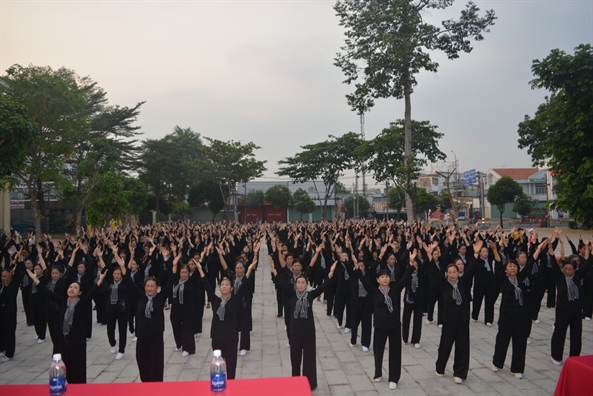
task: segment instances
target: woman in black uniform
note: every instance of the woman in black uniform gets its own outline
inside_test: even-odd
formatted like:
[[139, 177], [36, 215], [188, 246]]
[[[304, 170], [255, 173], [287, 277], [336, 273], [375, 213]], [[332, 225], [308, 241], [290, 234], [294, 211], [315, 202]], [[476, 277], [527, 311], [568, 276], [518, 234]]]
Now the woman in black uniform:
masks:
[[[123, 359], [127, 340], [127, 335], [128, 313], [132, 306], [132, 294], [127, 284], [123, 282], [123, 272], [120, 267], [115, 267], [110, 271], [109, 290], [107, 297], [106, 313], [107, 317], [107, 333], [109, 342], [111, 347], [110, 352], [114, 353], [118, 352], [115, 358], [117, 360]], [[119, 350], [116, 346], [115, 328], [117, 322], [119, 337]], [[116, 260], [123, 260], [118, 254], [117, 246], [112, 247]]]
[[84, 311], [87, 305], [91, 304], [93, 296], [98, 292], [98, 288], [101, 284], [106, 276], [106, 272], [101, 273], [97, 282], [83, 299], [80, 298], [82, 294], [81, 285], [77, 282], [71, 283], [67, 290], [67, 297], [65, 298], [61, 295], [51, 291], [41, 283], [34, 273], [28, 270], [28, 275], [38, 287], [38, 291], [60, 306], [59, 318], [61, 318], [60, 335], [59, 339], [60, 345], [59, 349], [63, 360], [67, 368], [66, 373], [68, 383], [86, 383], [86, 340]]
[[[60, 305], [53, 300], [49, 299], [45, 299], [45, 305], [46, 319], [53, 345], [52, 354], [61, 353], [60, 349], [61, 327], [62, 321]], [[63, 269], [59, 266], [52, 266], [50, 269], [50, 277], [48, 283], [44, 286], [48, 289], [61, 297], [65, 298], [68, 286], [62, 277]]]
[[[31, 279], [31, 294], [30, 303], [38, 345], [45, 342], [46, 334], [46, 325], [47, 325], [45, 313], [43, 309], [45, 300], [42, 293], [39, 292], [36, 284]], [[46, 280], [43, 274], [43, 269], [40, 263], [34, 266], [34, 273], [42, 284], [46, 284]]]
[[337, 260], [331, 268], [328, 278], [332, 281], [327, 281], [317, 288], [307, 292], [308, 280], [302, 275], [297, 277], [294, 287], [283, 281], [272, 264], [270, 265], [274, 283], [279, 288], [283, 290], [286, 296], [291, 296], [291, 308], [292, 316], [290, 324], [290, 349], [292, 372], [293, 376], [301, 376], [301, 361], [302, 363], [302, 374], [308, 378], [311, 389], [317, 388], [316, 362], [316, 341], [314, 317], [312, 310], [312, 304], [313, 300], [322, 294], [324, 290], [331, 286], [336, 281], [332, 279], [337, 263]]
[[194, 294], [198, 292], [198, 278], [194, 276], [190, 277], [189, 267], [185, 265], [179, 267], [178, 264], [181, 257], [181, 252], [173, 259], [173, 285], [172, 296], [169, 300], [172, 305], [170, 319], [172, 325], [174, 338], [176, 345], [176, 350], [182, 350], [182, 356], [184, 357], [195, 354], [195, 342], [194, 335], [196, 327], [197, 315], [198, 308], [195, 303], [196, 299]]

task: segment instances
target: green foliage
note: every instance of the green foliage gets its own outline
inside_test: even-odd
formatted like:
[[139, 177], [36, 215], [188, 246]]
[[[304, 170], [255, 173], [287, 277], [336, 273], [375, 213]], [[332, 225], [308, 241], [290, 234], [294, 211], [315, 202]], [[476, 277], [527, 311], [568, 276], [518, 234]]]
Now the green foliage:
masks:
[[429, 193], [423, 188], [418, 188], [416, 192], [416, 213], [420, 213], [424, 214], [428, 217], [428, 210], [433, 211], [437, 209], [440, 203], [439, 197]]
[[442, 212], [446, 213], [447, 211], [453, 207], [451, 201], [451, 197], [448, 191], [444, 190], [446, 191], [443, 191], [439, 200], [439, 206]]
[[310, 196], [303, 190], [299, 188], [293, 195], [294, 205], [296, 209], [301, 215], [301, 221], [303, 213], [310, 213], [314, 212], [316, 208], [316, 204], [314, 200], [310, 198]]
[[517, 213], [521, 216], [528, 216], [531, 212], [533, 207], [533, 203], [526, 194], [522, 194], [514, 203], [512, 211]]
[[275, 185], [268, 189], [265, 194], [265, 200], [273, 205], [274, 208], [279, 209], [286, 209], [292, 206], [292, 195], [288, 187], [283, 185]]
[[[249, 192], [248, 192], [247, 196], [248, 200], [248, 206], [253, 207], [259, 207], [264, 205], [265, 197], [265, 195], [263, 191], [259, 190], [253, 190]], [[243, 202], [243, 197], [241, 197], [239, 201], [239, 206], [244, 206], [246, 202]]]
[[403, 187], [397, 186], [389, 189], [388, 202], [389, 208], [396, 209], [398, 216], [405, 203], [405, 191]]
[[551, 203], [550, 207], [570, 212], [571, 216], [587, 225], [593, 225], [593, 140], [590, 135], [593, 130], [593, 56], [593, 47], [589, 44], [581, 44], [575, 49], [574, 56], [557, 49], [552, 50], [549, 56], [541, 60], [533, 60], [532, 72], [535, 77], [530, 83], [532, 88], [550, 90], [550, 96], [545, 98], [545, 102], [539, 106], [533, 118], [527, 115], [519, 125], [519, 148], [527, 148], [534, 165], [549, 166], [555, 177], [555, 190], [559, 197]]
[[[201, 181], [191, 187], [188, 198], [188, 203], [193, 207], [198, 207], [206, 205], [209, 211], [213, 213], [213, 222], [217, 214], [223, 210], [225, 206], [225, 202], [222, 198], [223, 195], [227, 196], [230, 192], [228, 186], [221, 186], [211, 181]], [[224, 190], [223, 194], [221, 194], [220, 188]]]
[[[343, 176], [345, 170], [354, 168], [358, 163], [355, 151], [360, 145], [362, 141], [359, 135], [353, 132], [350, 132], [339, 137], [332, 136], [330, 135], [328, 140], [314, 144], [300, 146], [303, 150], [293, 156], [277, 162], [282, 165], [276, 173], [281, 176], [288, 176], [295, 182], [315, 181], [319, 179], [323, 181], [325, 188], [325, 196], [323, 197], [322, 218], [325, 219], [326, 213], [327, 200], [334, 195], [335, 190], [339, 177]], [[318, 191], [318, 199], [322, 199]]]
[[36, 132], [38, 128], [33, 121], [30, 120], [24, 107], [10, 100], [0, 97], [0, 190], [2, 186], [2, 182], [8, 182], [25, 166], [26, 153], [34, 141]]
[[500, 218], [501, 228], [503, 225], [502, 216], [505, 210], [505, 205], [508, 203], [513, 203], [517, 198], [522, 196], [524, 193], [520, 185], [509, 176], [503, 176], [493, 185], [488, 188], [487, 195], [487, 199], [491, 204], [496, 206], [500, 213]]
[[349, 218], [352, 218], [354, 214], [354, 210], [355, 200], [356, 198], [358, 201], [358, 208], [360, 214], [367, 212], [370, 208], [370, 204], [366, 197], [358, 194], [353, 195], [355, 196], [349, 195], [344, 201], [344, 208], [346, 212], [346, 216]]
[[133, 203], [133, 199], [138, 199], [141, 192], [140, 185], [132, 179], [124, 175], [113, 172], [107, 172], [98, 183], [96, 190], [97, 194], [92, 197], [89, 203], [87, 211], [87, 222], [90, 226], [97, 227], [103, 226], [110, 220], [123, 221], [126, 215], [131, 214], [133, 210], [138, 210], [139, 206]]
[[341, 181], [337, 181], [336, 183], [335, 190], [336, 194], [340, 195], [343, 194], [350, 194], [351, 192]]

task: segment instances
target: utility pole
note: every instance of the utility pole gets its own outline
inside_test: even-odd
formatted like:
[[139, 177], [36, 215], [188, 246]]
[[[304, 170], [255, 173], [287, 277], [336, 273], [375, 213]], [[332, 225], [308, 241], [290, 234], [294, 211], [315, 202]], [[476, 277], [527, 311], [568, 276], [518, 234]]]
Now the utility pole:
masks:
[[[362, 196], [366, 198], [366, 192], [365, 171], [365, 163], [363, 163], [362, 170]], [[361, 137], [363, 141], [365, 140], [364, 115], [363, 111], [360, 114], [361, 133]]]

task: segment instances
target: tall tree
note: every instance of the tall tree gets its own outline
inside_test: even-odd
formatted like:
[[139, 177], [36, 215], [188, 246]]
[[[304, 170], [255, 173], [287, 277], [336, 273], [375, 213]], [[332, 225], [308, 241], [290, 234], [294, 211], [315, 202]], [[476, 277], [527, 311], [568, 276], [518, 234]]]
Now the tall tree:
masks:
[[302, 222], [302, 217], [304, 213], [312, 213], [316, 208], [316, 203], [310, 197], [302, 188], [298, 188], [293, 195], [294, 204], [295, 208], [300, 214], [300, 219]]
[[578, 221], [589, 227], [593, 227], [593, 150], [593, 140], [590, 135], [593, 130], [593, 47], [589, 44], [581, 44], [575, 49], [574, 56], [557, 49], [552, 50], [549, 56], [541, 60], [533, 60], [532, 71], [535, 77], [530, 83], [533, 89], [547, 89], [551, 93], [538, 108], [533, 118], [527, 115], [519, 125], [519, 147], [528, 149], [534, 165], [549, 166], [556, 180], [555, 190], [559, 196], [551, 202], [551, 207], [569, 212]]
[[24, 107], [10, 100], [0, 97], [0, 191], [14, 181], [14, 176], [19, 173], [22, 168], [25, 164], [26, 154], [30, 146], [34, 141], [37, 128], [34, 122], [30, 120]]
[[416, 207], [416, 212], [424, 214], [428, 219], [428, 211], [432, 211], [436, 210], [439, 204], [439, 200], [438, 197], [428, 192], [423, 188], [417, 188]]
[[[350, 132], [339, 137], [332, 136], [330, 135], [328, 140], [319, 143], [301, 146], [303, 150], [292, 157], [287, 158], [278, 162], [282, 166], [276, 173], [281, 176], [288, 176], [295, 182], [302, 183], [306, 181], [312, 181], [315, 185], [319, 201], [323, 201], [322, 210], [322, 218], [326, 220], [326, 214], [327, 202], [329, 198], [334, 196], [335, 190], [339, 177], [343, 176], [345, 170], [352, 169], [356, 166], [357, 162], [355, 151], [360, 145], [362, 141], [359, 135], [353, 132]], [[325, 194], [322, 200], [317, 184], [318, 179], [321, 179], [325, 188]]]
[[[443, 51], [449, 59], [457, 59], [462, 51], [468, 53], [472, 50], [470, 38], [479, 41], [483, 39], [482, 33], [489, 31], [488, 27], [494, 24], [495, 16], [493, 10], [487, 11], [484, 17], [480, 17], [478, 7], [470, 0], [458, 20], [450, 19], [442, 21], [441, 27], [428, 24], [424, 14], [436, 10], [443, 10], [453, 5], [453, 0], [338, 0], [334, 8], [340, 20], [339, 25], [345, 28], [345, 45], [335, 59], [335, 65], [341, 68], [346, 77], [345, 83], [355, 85], [355, 91], [347, 96], [348, 104], [360, 114], [373, 106], [375, 98], [391, 98], [404, 99], [405, 106], [404, 113], [405, 125], [404, 166], [411, 166], [413, 141], [412, 136], [411, 95], [417, 83], [415, 76], [422, 70], [437, 72], [439, 64], [431, 59], [430, 52]], [[406, 180], [406, 207], [409, 219], [413, 218], [413, 206], [409, 189], [411, 178]]]
[[[219, 185], [211, 181], [200, 181], [191, 188], [189, 193], [188, 202], [192, 207], [199, 207], [203, 205], [206, 205], [208, 209], [212, 214], [212, 222], [214, 222], [218, 213], [220, 213], [225, 206], [225, 202], [222, 198]], [[223, 189], [228, 193], [228, 186], [223, 186]]]
[[367, 212], [370, 208], [370, 204], [366, 197], [359, 194], [354, 194], [356, 195], [351, 195], [347, 197], [344, 201], [344, 208], [346, 212], [346, 216], [351, 219], [354, 215], [354, 210], [355, 200], [358, 200], [358, 205], [359, 213]]
[[500, 226], [503, 227], [503, 214], [507, 203], [513, 203], [517, 198], [521, 197], [524, 193], [520, 185], [509, 176], [502, 176], [494, 185], [490, 186], [487, 192], [487, 200], [498, 208], [500, 215]]
[[283, 185], [275, 185], [268, 189], [265, 194], [265, 200], [273, 205], [274, 208], [279, 209], [283, 209], [285, 210], [292, 206], [292, 195], [288, 187]]
[[533, 208], [533, 203], [530, 199], [526, 194], [522, 194], [514, 203], [513, 208], [512, 210], [517, 213], [521, 216], [528, 216], [531, 212]]
[[[409, 181], [418, 178], [420, 170], [430, 162], [435, 162], [446, 159], [446, 155], [438, 148], [438, 142], [444, 135], [437, 131], [437, 126], [431, 125], [429, 121], [411, 121], [416, 138], [412, 143], [411, 155], [406, 158], [405, 147], [405, 120], [399, 119], [395, 122], [390, 123], [390, 127], [383, 129], [381, 133], [371, 140], [364, 142], [357, 151], [367, 163], [367, 168], [373, 172], [376, 182], [391, 182], [405, 197], [409, 197], [412, 205], [414, 201], [413, 187]], [[414, 208], [406, 208], [409, 220], [414, 218]]]
[[[212, 181], [218, 185], [222, 200], [227, 206], [229, 198], [231, 192], [235, 191], [236, 187], [238, 183], [245, 183], [257, 177], [261, 177], [266, 169], [265, 166], [266, 161], [260, 161], [256, 159], [254, 151], [260, 148], [251, 141], [245, 144], [235, 141], [223, 141], [206, 137], [207, 145], [203, 146], [203, 158], [197, 160], [196, 164], [203, 178]], [[225, 214], [229, 212], [227, 207]]]
[[1, 89], [3, 95], [8, 99], [21, 104], [26, 108], [29, 119], [36, 123], [37, 128], [33, 141], [26, 153], [26, 166], [22, 168], [18, 176], [26, 186], [31, 200], [31, 205], [37, 239], [41, 236], [41, 218], [44, 213], [44, 182], [59, 180], [65, 159], [73, 153], [76, 141], [80, 133], [87, 130], [90, 121], [86, 109], [87, 100], [95, 88], [95, 84], [88, 78], [81, 78], [74, 71], [64, 68], [54, 70], [50, 67], [12, 65], [2, 78], [4, 83]]

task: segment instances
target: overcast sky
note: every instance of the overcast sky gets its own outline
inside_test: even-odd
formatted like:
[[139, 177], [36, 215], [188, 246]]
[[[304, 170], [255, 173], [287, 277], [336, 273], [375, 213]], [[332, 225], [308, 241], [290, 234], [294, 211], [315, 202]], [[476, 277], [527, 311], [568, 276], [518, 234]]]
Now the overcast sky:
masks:
[[[360, 131], [359, 117], [349, 109], [345, 97], [353, 88], [344, 84], [342, 71], [333, 65], [333, 60], [343, 43], [343, 31], [332, 7], [335, 1], [1, 1], [0, 69], [4, 72], [12, 64], [66, 67], [83, 76], [89, 76], [107, 91], [110, 103], [129, 107], [145, 100], [138, 122], [146, 138], [158, 138], [172, 132], [174, 126], [189, 127], [202, 135], [223, 140], [252, 141], [261, 147], [257, 156], [268, 161], [266, 176], [274, 178], [278, 160], [295, 154], [301, 145], [324, 141], [329, 134], [338, 135], [351, 131]], [[461, 170], [531, 166], [527, 151], [517, 149], [517, 126], [526, 114], [533, 115], [547, 92], [530, 90], [532, 60], [545, 58], [553, 48], [559, 48], [570, 53], [579, 43], [593, 43], [593, 1], [511, 1], [475, 1], [481, 10], [494, 9], [498, 19], [483, 41], [474, 43], [474, 50], [451, 62], [439, 53], [432, 57], [441, 63], [438, 73], [421, 73], [412, 98], [412, 118], [418, 120], [430, 120], [444, 135], [439, 147], [453, 160], [454, 149]], [[366, 137], [373, 138], [392, 121], [403, 117], [403, 100], [378, 99], [374, 108], [366, 116]], [[435, 12], [428, 17], [435, 22], [458, 14], [467, 2], [459, 1], [444, 13]], [[345, 184], [352, 183], [352, 178], [344, 178]]]

